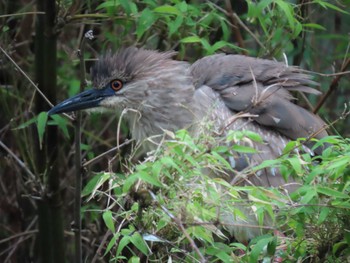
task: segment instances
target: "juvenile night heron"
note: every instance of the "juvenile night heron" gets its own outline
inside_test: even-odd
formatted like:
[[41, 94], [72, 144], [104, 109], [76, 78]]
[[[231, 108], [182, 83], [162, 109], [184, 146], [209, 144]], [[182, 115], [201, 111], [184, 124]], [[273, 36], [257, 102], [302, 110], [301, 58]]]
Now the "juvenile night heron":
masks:
[[[323, 128], [325, 124], [319, 117], [292, 102], [293, 97], [288, 91], [298, 91], [316, 94], [320, 92], [310, 87], [316, 84], [309, 76], [296, 67], [291, 67], [279, 62], [236, 55], [219, 54], [205, 57], [197, 61], [192, 65], [186, 62], [173, 60], [174, 52], [159, 52], [131, 47], [123, 49], [114, 54], [108, 53], [101, 57], [92, 69], [91, 73], [94, 89], [86, 91], [62, 102], [49, 111], [49, 115], [97, 107], [113, 109], [120, 114], [124, 110], [133, 138], [141, 142], [154, 135], [163, 134], [165, 130], [175, 131], [187, 127], [196, 136], [200, 131], [199, 123], [204, 119], [212, 121], [214, 129], [224, 135], [229, 130], [249, 130], [259, 134], [264, 142], [250, 142], [258, 151], [253, 154], [235, 154], [229, 158], [230, 164], [239, 171], [251, 165], [258, 164], [264, 160], [278, 158], [289, 141], [302, 137], [306, 138], [311, 136], [321, 138], [327, 135]], [[277, 170], [271, 168], [263, 170], [249, 179], [249, 183], [269, 187], [277, 187], [287, 185]], [[236, 238], [240, 241], [245, 241], [255, 235], [253, 230], [243, 234], [242, 229], [237, 229]], [[243, 118], [236, 118], [238, 112], [244, 112]], [[153, 147], [150, 142], [145, 149], [149, 151]]]

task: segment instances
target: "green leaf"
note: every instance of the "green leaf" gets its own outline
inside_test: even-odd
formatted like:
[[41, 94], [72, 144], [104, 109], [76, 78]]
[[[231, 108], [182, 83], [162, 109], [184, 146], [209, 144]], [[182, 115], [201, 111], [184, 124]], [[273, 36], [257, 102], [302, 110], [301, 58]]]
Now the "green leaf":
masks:
[[349, 200], [345, 201], [336, 200], [334, 201], [330, 204], [339, 208], [349, 209], [350, 211], [350, 204]]
[[232, 167], [231, 166], [225, 158], [224, 158], [219, 154], [215, 152], [211, 152], [211, 155], [221, 164], [225, 165], [226, 168], [230, 170], [232, 170]]
[[303, 29], [302, 24], [298, 21], [296, 19], [294, 28], [293, 33], [293, 38], [294, 38], [298, 37]]
[[145, 8], [142, 12], [141, 15], [138, 20], [137, 23], [136, 33], [138, 41], [142, 37], [144, 33], [144, 32], [148, 30], [154, 23], [157, 19], [157, 18], [154, 14], [149, 8]]
[[333, 160], [327, 168], [327, 170], [338, 169], [343, 166], [348, 166], [350, 162], [350, 156], [342, 156]]
[[338, 242], [333, 245], [332, 250], [333, 255], [334, 255], [338, 254], [338, 250], [340, 250], [344, 249], [345, 246], [346, 248], [347, 243], [344, 241], [340, 241], [342, 242]]
[[13, 129], [15, 130], [21, 129], [25, 128], [34, 123], [37, 122], [37, 118], [39, 117], [36, 116], [34, 117], [33, 118], [29, 120], [24, 123], [21, 124], [17, 127]]
[[153, 11], [157, 13], [162, 13], [176, 15], [181, 15], [180, 11], [178, 9], [173, 6], [167, 5], [161, 5], [163, 6], [156, 7]]
[[106, 250], [104, 254], [104, 256], [108, 254], [107, 253], [111, 250], [111, 248], [115, 246], [116, 242], [116, 241], [119, 237], [120, 234], [118, 233], [119, 234], [115, 234], [112, 238], [107, 246]]
[[265, 247], [273, 240], [273, 237], [269, 236], [270, 237], [264, 237], [262, 238], [254, 245], [250, 254], [249, 261], [250, 263], [254, 263], [258, 262], [259, 255], [263, 252]]
[[266, 160], [264, 161], [260, 164], [253, 167], [251, 168], [255, 171], [256, 171], [266, 168], [275, 167], [279, 167], [281, 163], [281, 161], [277, 159], [273, 160]]
[[289, 153], [296, 148], [298, 148], [300, 146], [300, 142], [294, 141], [289, 141], [286, 145], [284, 149], [283, 150], [283, 154], [287, 154]]
[[183, 174], [183, 172], [179, 166], [175, 163], [174, 159], [168, 156], [164, 156], [164, 157], [160, 159], [160, 162], [167, 167], [171, 167], [176, 169], [180, 174]]
[[219, 153], [227, 153], [229, 151], [229, 147], [220, 145], [220, 146], [215, 147], [211, 150], [216, 152]]
[[130, 239], [131, 243], [135, 245], [135, 247], [141, 251], [144, 255], [148, 255], [149, 254], [149, 250], [147, 245], [145, 241], [143, 239], [141, 235], [137, 232], [135, 232], [131, 237]]
[[272, 256], [275, 255], [276, 251], [277, 243], [277, 238], [275, 237], [268, 243], [267, 247], [267, 251], [268, 255]]
[[37, 123], [37, 127], [39, 139], [40, 149], [42, 149], [42, 144], [43, 138], [45, 131], [47, 121], [48, 117], [48, 113], [46, 112], [41, 112], [38, 116]]
[[350, 245], [350, 231], [349, 230], [345, 230], [344, 233], [344, 238], [346, 242], [348, 245], [349, 247]]
[[60, 130], [62, 131], [65, 138], [70, 139], [70, 136], [68, 130], [68, 123], [67, 119], [59, 115], [56, 114], [49, 116], [53, 119], [50, 121], [48, 121], [48, 125], [57, 125]]
[[226, 20], [224, 19], [220, 19], [221, 28], [223, 33], [223, 39], [226, 41], [228, 41], [230, 35], [230, 31], [228, 25], [227, 27]]
[[137, 182], [137, 176], [136, 178], [135, 174], [132, 175], [127, 177], [128, 178], [124, 181], [123, 188], [123, 193], [127, 193], [135, 182], [136, 180]]
[[180, 40], [181, 43], [196, 43], [201, 42], [201, 38], [200, 38], [197, 36], [188, 36], [190, 37], [186, 37]]
[[140, 258], [136, 256], [132, 256], [128, 261], [128, 263], [139, 263], [140, 262]]
[[183, 13], [187, 12], [188, 8], [188, 6], [186, 2], [184, 1], [182, 1], [178, 4], [177, 5], [178, 9]]
[[303, 204], [308, 204], [316, 195], [317, 197], [317, 193], [313, 187], [309, 187], [309, 188], [305, 195], [304, 194], [300, 201]]
[[132, 1], [126, 0], [119, 0], [120, 3], [125, 11], [125, 13], [129, 16], [131, 13], [131, 9], [132, 11], [131, 5], [135, 5]]
[[146, 172], [142, 171], [139, 171], [135, 173], [135, 176], [140, 179], [155, 186], [159, 187], [163, 187], [163, 186], [155, 176], [152, 176]]
[[302, 174], [303, 170], [301, 164], [301, 160], [296, 156], [294, 156], [289, 158], [286, 160], [290, 163], [294, 170], [298, 175]]
[[115, 233], [114, 218], [113, 220], [112, 212], [108, 210], [109, 211], [105, 211], [102, 216], [105, 223], [108, 229], [112, 231], [112, 233]]
[[289, 23], [290, 28], [294, 31], [297, 20], [294, 18], [294, 14], [292, 5], [287, 2], [283, 0], [277, 0], [279, 1], [275, 1], [278, 6], [282, 9]]
[[219, 41], [217, 42], [211, 47], [210, 52], [213, 53], [214, 53], [218, 50], [226, 46], [227, 46], [228, 43], [225, 41]]
[[317, 29], [326, 31], [327, 29], [319, 24], [311, 23], [306, 23], [302, 25], [303, 27], [308, 28]]
[[203, 47], [207, 52], [207, 56], [208, 55], [213, 53], [209, 53], [211, 52], [211, 46], [207, 39], [203, 38], [201, 38], [200, 41]]
[[[80, 81], [76, 79], [72, 79], [69, 81], [68, 96], [69, 97], [71, 97], [79, 93], [80, 87]], [[55, 116], [57, 115], [52, 115]]]
[[177, 16], [175, 20], [169, 23], [168, 22], [169, 31], [168, 33], [170, 38], [175, 32], [177, 32], [179, 28], [182, 24], [184, 19], [183, 16]]
[[326, 187], [318, 186], [317, 188], [316, 186], [316, 191], [321, 194], [323, 194], [331, 197], [340, 198], [344, 198], [348, 199], [350, 198], [348, 194], [345, 194], [336, 190]]
[[350, 13], [328, 2], [327, 2], [320, 0], [315, 0], [314, 2], [319, 4], [320, 5], [325, 8], [329, 8], [342, 13], [346, 14], [350, 14]]
[[246, 153], [257, 153], [257, 150], [253, 148], [246, 146], [236, 144], [232, 146], [232, 150], [237, 151], [235, 152]]
[[252, 140], [256, 142], [263, 143], [263, 140], [261, 136], [257, 133], [247, 130], [245, 130], [244, 133], [245, 136]]
[[118, 7], [120, 4], [120, 2], [115, 0], [109, 0], [111, 1], [106, 1], [102, 3], [96, 7], [96, 10], [104, 9], [105, 7], [105, 9], [113, 7]]
[[325, 208], [322, 208], [320, 214], [318, 218], [317, 225], [321, 225], [325, 220], [329, 214], [330, 210], [331, 209], [327, 207], [323, 207]]
[[104, 184], [107, 180], [111, 178], [111, 174], [109, 173], [99, 173], [93, 177], [86, 185], [82, 191], [82, 196], [85, 196], [90, 194], [94, 195], [94, 192]]
[[116, 256], [118, 257], [126, 245], [127, 246], [130, 242], [131, 236], [127, 235], [125, 235], [120, 241], [118, 245], [117, 250]]

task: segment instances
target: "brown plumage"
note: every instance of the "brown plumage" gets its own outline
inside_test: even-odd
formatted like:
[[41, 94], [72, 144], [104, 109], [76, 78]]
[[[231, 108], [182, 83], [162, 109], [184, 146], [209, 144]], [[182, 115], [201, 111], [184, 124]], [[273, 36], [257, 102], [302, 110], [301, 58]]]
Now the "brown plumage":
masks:
[[[76, 96], [61, 103], [51, 110], [51, 114], [95, 107], [103, 107], [113, 109], [120, 113], [124, 111], [134, 139], [140, 142], [144, 141], [145, 151], [155, 148], [155, 144], [146, 140], [150, 137], [163, 134], [165, 130], [175, 131], [187, 127], [195, 137], [202, 131], [201, 126], [202, 121], [212, 122], [213, 131], [224, 136], [228, 130], [251, 130], [261, 135], [263, 142], [245, 142], [255, 148], [259, 151], [253, 154], [242, 154], [234, 153], [228, 159], [233, 168], [239, 171], [268, 159], [274, 159], [281, 155], [283, 149], [289, 141], [302, 137], [308, 137], [317, 133], [316, 138], [322, 138], [328, 134], [323, 130], [324, 123], [320, 118], [292, 102], [293, 97], [288, 91], [298, 91], [318, 94], [319, 92], [309, 86], [317, 84], [297, 67], [291, 67], [279, 62], [236, 55], [226, 55], [222, 54], [205, 57], [190, 65], [185, 62], [172, 60], [173, 52], [160, 52], [126, 47], [115, 54], [109, 53], [101, 57], [91, 71], [92, 78], [95, 89]], [[282, 187], [288, 184], [287, 189], [292, 190], [292, 177], [288, 183], [283, 180], [278, 170], [272, 168], [263, 170], [243, 181], [244, 184], [251, 184], [269, 187]], [[231, 229], [239, 241], [245, 241], [257, 234], [258, 231], [241, 228]], [[249, 118], [233, 118], [240, 111], [250, 114]], [[223, 221], [236, 220], [233, 215], [223, 215]], [[114, 88], [118, 83], [122, 83], [120, 87]], [[252, 216], [248, 221], [255, 221]]]

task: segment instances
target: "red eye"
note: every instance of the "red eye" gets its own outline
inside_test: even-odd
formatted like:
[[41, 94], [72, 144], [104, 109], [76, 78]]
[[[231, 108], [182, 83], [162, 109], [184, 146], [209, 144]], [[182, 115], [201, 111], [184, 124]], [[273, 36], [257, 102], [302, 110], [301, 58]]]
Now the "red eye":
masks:
[[112, 81], [111, 82], [111, 88], [115, 91], [119, 91], [123, 86], [123, 82], [121, 80], [117, 79], [116, 79]]

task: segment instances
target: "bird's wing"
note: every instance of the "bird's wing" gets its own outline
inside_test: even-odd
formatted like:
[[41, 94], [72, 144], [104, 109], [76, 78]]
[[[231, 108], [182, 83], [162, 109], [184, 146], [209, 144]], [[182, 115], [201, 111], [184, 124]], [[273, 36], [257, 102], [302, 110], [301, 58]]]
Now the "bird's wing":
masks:
[[206, 85], [219, 94], [228, 108], [235, 112], [244, 111], [258, 116], [253, 119], [261, 125], [265, 126], [277, 131], [291, 139], [296, 139], [302, 137], [306, 138], [313, 134], [317, 138], [321, 138], [327, 135], [323, 128], [325, 124], [319, 117], [290, 101], [294, 99], [288, 91], [291, 90], [317, 94], [321, 93], [310, 87], [316, 84], [309, 76], [296, 67], [287, 66], [282, 63], [269, 60], [255, 58], [238, 55], [229, 55], [219, 54], [200, 59], [191, 66], [191, 72], [196, 90]]

